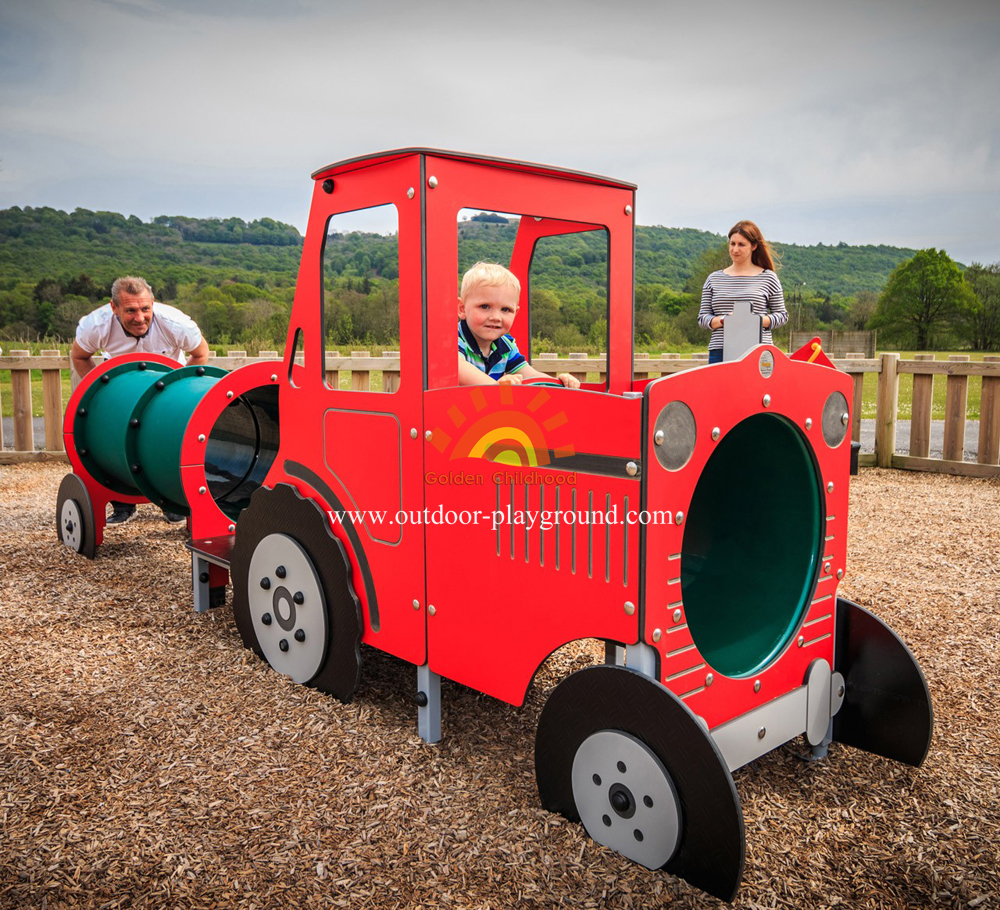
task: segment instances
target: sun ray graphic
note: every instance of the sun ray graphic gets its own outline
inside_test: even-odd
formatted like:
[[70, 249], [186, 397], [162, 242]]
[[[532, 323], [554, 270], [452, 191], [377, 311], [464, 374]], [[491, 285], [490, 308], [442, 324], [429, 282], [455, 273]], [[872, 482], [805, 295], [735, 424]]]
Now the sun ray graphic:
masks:
[[434, 428], [432, 438], [442, 441], [438, 447], [442, 454], [451, 442], [449, 460], [461, 458], [478, 458], [511, 466], [536, 467], [550, 464], [553, 459], [574, 454], [573, 445], [564, 438], [568, 419], [563, 411], [551, 413], [551, 396], [541, 391], [527, 402], [525, 410], [516, 410], [509, 387], [500, 387], [506, 394], [500, 396], [501, 409], [491, 411], [479, 389], [469, 390], [480, 393], [479, 397], [473, 394], [465, 408], [454, 405], [447, 410], [452, 428]]

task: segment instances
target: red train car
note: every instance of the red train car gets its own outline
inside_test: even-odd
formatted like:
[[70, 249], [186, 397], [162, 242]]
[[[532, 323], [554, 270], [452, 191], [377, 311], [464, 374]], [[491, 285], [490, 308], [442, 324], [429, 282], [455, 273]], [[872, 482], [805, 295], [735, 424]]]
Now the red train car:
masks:
[[[731, 771], [802, 734], [819, 756], [833, 739], [916, 765], [928, 749], [933, 718], [926, 683], [907, 647], [876, 617], [837, 594], [846, 569], [851, 381], [814, 352], [791, 355], [761, 344], [736, 360], [650, 380], [633, 376], [634, 185], [617, 180], [535, 164], [426, 149], [400, 149], [341, 162], [317, 171], [284, 360], [214, 377], [175, 371], [208, 388], [194, 392], [172, 446], [146, 445], [178, 468], [170, 506], [190, 509], [195, 602], [201, 610], [231, 574], [235, 618], [244, 641], [280, 672], [348, 701], [359, 687], [363, 643], [415, 666], [420, 734], [430, 742], [440, 738], [440, 677], [520, 705], [538, 667], [559, 647], [584, 638], [606, 641], [606, 663], [576, 672], [553, 690], [540, 717], [535, 769], [543, 805], [582, 821], [591, 837], [649, 868], [663, 868], [726, 900], [734, 897], [743, 870], [745, 830]], [[548, 384], [459, 387], [456, 351], [456, 279], [476, 250], [463, 219], [470, 212], [501, 212], [512, 239], [507, 263], [522, 283], [515, 333], [530, 360], [534, 308], [544, 306], [544, 269], [569, 238], [579, 255], [594, 254], [607, 279], [599, 294], [607, 371], [575, 390]], [[103, 527], [104, 503], [112, 497], [158, 498], [137, 480], [169, 469], [146, 465], [138, 454], [143, 410], [172, 387], [149, 359], [121, 358], [89, 376], [67, 408], [66, 439], [75, 470], [64, 482], [57, 510], [61, 538], [92, 556]], [[371, 209], [392, 215], [397, 229], [398, 295], [378, 317], [398, 319], [399, 359], [378, 390], [339, 387], [329, 373], [325, 338], [336, 313], [323, 264], [339, 254], [337, 218]], [[94, 461], [94, 411], [103, 395], [132, 383], [146, 404], [116, 409], [127, 453]]]

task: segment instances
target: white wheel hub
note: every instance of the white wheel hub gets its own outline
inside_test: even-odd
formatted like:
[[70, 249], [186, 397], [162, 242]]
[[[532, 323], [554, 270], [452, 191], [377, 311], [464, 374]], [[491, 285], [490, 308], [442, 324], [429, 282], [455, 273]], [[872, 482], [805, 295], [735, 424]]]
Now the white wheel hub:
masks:
[[82, 551], [83, 541], [83, 523], [81, 511], [77, 501], [68, 499], [63, 502], [59, 518], [62, 541], [74, 551], [78, 553]]
[[327, 614], [322, 585], [310, 557], [297, 541], [285, 534], [275, 533], [263, 538], [257, 545], [251, 558], [247, 583], [249, 608], [255, 634], [265, 658], [276, 671], [288, 676], [296, 683], [306, 683], [317, 674], [325, 660], [328, 633]]
[[574, 800], [582, 821], [589, 835], [599, 843], [650, 869], [658, 869], [671, 859], [679, 843], [682, 823], [678, 798], [670, 776], [655, 753], [634, 736], [619, 730], [602, 730], [591, 735], [581, 744], [574, 758], [571, 777]]

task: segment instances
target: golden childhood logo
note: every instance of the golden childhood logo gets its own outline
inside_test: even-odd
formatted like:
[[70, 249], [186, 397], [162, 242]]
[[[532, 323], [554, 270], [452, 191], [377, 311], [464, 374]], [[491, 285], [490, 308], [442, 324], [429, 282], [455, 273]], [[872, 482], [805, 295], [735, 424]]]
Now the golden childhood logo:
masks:
[[[553, 460], [575, 454], [575, 450], [566, 433], [568, 418], [562, 410], [556, 410], [552, 395], [541, 387], [529, 391], [526, 403], [523, 389], [515, 396], [512, 385], [502, 384], [489, 397], [481, 386], [469, 388], [469, 405], [463, 409], [454, 405], [447, 411], [451, 427], [433, 427], [430, 443], [450, 460], [462, 458], [477, 458], [515, 467], [537, 467], [550, 464]], [[499, 395], [499, 407], [491, 406], [491, 399], [495, 402]]]

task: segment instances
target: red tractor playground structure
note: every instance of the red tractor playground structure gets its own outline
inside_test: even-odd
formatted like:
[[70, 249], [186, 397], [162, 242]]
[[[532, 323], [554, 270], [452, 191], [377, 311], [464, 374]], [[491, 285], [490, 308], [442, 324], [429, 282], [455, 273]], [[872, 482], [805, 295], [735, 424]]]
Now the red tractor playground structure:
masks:
[[[818, 758], [833, 740], [917, 766], [929, 750], [933, 710], [924, 677], [906, 645], [876, 616], [837, 594], [847, 557], [850, 383], [814, 345], [788, 356], [771, 345], [755, 345], [735, 359], [650, 380], [633, 378], [634, 185], [593, 175], [521, 162], [424, 149], [402, 149], [344, 161], [317, 171], [284, 360], [234, 370], [176, 365], [155, 356], [114, 358], [88, 375], [68, 404], [64, 432], [73, 470], [60, 487], [56, 518], [61, 541], [92, 558], [101, 542], [108, 500], [151, 501], [189, 516], [195, 610], [205, 610], [231, 582], [235, 621], [246, 646], [293, 680], [350, 700], [359, 686], [363, 643], [416, 666], [419, 732], [429, 743], [440, 739], [440, 677], [520, 705], [537, 669], [556, 649], [581, 638], [605, 641], [606, 662], [571, 674], [552, 691], [540, 715], [534, 757], [542, 805], [581, 822], [593, 839], [652, 869], [662, 868], [727, 901], [741, 882], [745, 851], [744, 823], [732, 771], [803, 734]], [[514, 332], [529, 360], [533, 305], [559, 242], [595, 257], [605, 279], [607, 371], [578, 390], [546, 385], [459, 387], [456, 348], [457, 275], [470, 263], [468, 212], [517, 213], [498, 220], [517, 227], [508, 264], [523, 288]], [[398, 266], [398, 359], [378, 390], [336, 387], [327, 370], [325, 340], [333, 309], [325, 268], [339, 254], [337, 216], [373, 208], [396, 217]]]

